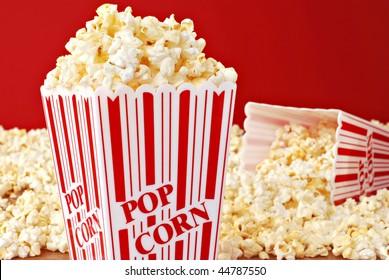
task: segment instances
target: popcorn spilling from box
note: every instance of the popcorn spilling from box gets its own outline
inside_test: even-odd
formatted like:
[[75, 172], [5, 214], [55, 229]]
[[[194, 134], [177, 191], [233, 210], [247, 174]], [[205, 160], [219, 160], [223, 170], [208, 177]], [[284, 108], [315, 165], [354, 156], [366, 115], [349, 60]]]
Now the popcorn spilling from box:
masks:
[[[364, 194], [370, 195], [379, 189], [389, 187], [389, 132], [381, 127], [345, 112], [333, 109], [311, 109], [276, 106], [264, 104], [248, 103], [245, 108], [247, 117], [245, 121], [245, 144], [242, 156], [242, 168], [249, 171], [253, 171], [256, 165], [262, 160], [266, 158], [276, 129], [291, 122], [309, 127], [323, 121], [333, 124], [333, 133], [326, 133], [334, 138], [334, 144], [330, 151], [333, 155], [332, 165], [333, 169], [330, 178], [326, 178], [331, 184], [331, 200], [336, 204], [340, 204], [348, 198], [353, 198], [357, 199]], [[311, 149], [316, 150], [315, 143], [308, 143]], [[291, 155], [288, 161], [293, 161], [295, 155]], [[312, 158], [317, 158], [317, 154], [312, 154]], [[288, 144], [280, 143], [282, 147]], [[305, 154], [300, 155], [305, 160]], [[327, 150], [327, 146], [323, 147]]]
[[47, 130], [41, 129], [28, 131], [20, 129], [5, 130], [0, 125], [0, 259], [10, 259], [15, 257], [40, 256], [42, 246], [52, 251], [66, 252], [68, 248], [66, 236], [64, 229], [63, 220], [54, 171], [54, 167], [50, 149]]
[[[348, 174], [344, 168], [354, 162], [354, 170], [360, 170], [359, 166], [365, 166], [364, 172], [369, 173], [368, 165], [372, 157], [379, 169], [383, 161], [377, 161], [369, 150], [368, 140], [353, 134], [366, 132], [366, 137], [381, 135], [380, 139], [389, 132], [382, 129], [377, 121], [370, 123], [363, 121], [367, 131], [356, 129], [357, 124], [351, 115], [345, 114], [339, 118], [337, 110], [326, 111], [306, 110], [265, 105], [249, 104], [246, 108], [249, 117], [245, 124], [246, 131], [244, 143], [242, 145], [242, 131], [235, 127], [232, 137], [221, 232], [219, 259], [235, 259], [241, 257], [267, 259], [271, 255], [275, 255], [279, 259], [290, 259], [321, 256], [326, 256], [331, 252], [336, 256], [342, 256], [348, 259], [389, 259], [389, 191], [385, 189], [378, 190], [376, 196], [361, 196], [359, 203], [352, 199], [348, 199], [342, 204], [335, 206], [330, 200], [336, 176], [334, 176], [336, 149], [366, 150], [365, 158], [360, 158], [362, 165], [355, 159], [355, 154], [350, 152], [349, 158], [340, 154], [337, 159], [346, 162], [341, 168], [340, 176]], [[360, 181], [364, 187], [365, 180], [357, 180], [357, 191], [346, 193], [347, 197], [354, 197], [360, 194]], [[360, 140], [363, 144], [347, 144], [347, 138]], [[338, 120], [344, 124], [348, 131], [337, 130]], [[364, 194], [373, 194], [372, 189], [366, 186]], [[372, 142], [375, 148], [383, 143], [379, 140]], [[241, 160], [246, 169], [255, 170], [250, 172], [241, 169]], [[340, 190], [338, 203], [345, 199]], [[336, 137], [342, 137], [341, 143], [337, 146]], [[381, 184], [385, 183], [385, 177], [382, 177]], [[355, 132], [351, 132], [349, 128], [354, 128]]]
[[178, 24], [173, 15], [161, 22], [155, 17], [151, 16], [141, 17], [132, 15], [132, 10], [129, 6], [122, 12], [118, 12], [117, 5], [105, 4], [97, 9], [97, 16], [76, 33], [76, 37], [70, 39], [66, 46], [70, 54], [57, 58], [57, 67], [48, 73], [44, 86], [48, 89], [52, 89], [59, 85], [69, 89], [75, 86], [90, 86], [94, 89], [103, 86], [115, 90], [120, 84], [125, 84], [135, 89], [141, 85], [146, 84], [157, 86], [165, 84], [171, 84], [177, 87], [183, 83], [188, 82], [198, 85], [208, 81], [218, 85], [225, 81], [236, 82], [237, 74], [233, 68], [225, 68], [223, 64], [212, 58], [206, 58], [203, 50], [206, 44], [204, 38], [196, 39], [193, 21], [189, 19], [185, 19]]

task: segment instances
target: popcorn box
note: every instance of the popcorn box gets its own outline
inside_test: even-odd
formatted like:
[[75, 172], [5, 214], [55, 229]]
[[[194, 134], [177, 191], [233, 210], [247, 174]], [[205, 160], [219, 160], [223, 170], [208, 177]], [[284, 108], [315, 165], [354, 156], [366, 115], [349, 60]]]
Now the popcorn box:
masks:
[[334, 147], [334, 157], [331, 201], [336, 205], [343, 203], [348, 198], [359, 200], [360, 195], [374, 195], [378, 189], [389, 188], [389, 131], [358, 117], [337, 109], [317, 109], [286, 107], [266, 104], [249, 102], [245, 107], [246, 118], [244, 124], [245, 134], [243, 138], [242, 163], [241, 168], [246, 171], [254, 172], [258, 163], [267, 158], [270, 147], [275, 137], [275, 132], [278, 128], [290, 123], [295, 123], [309, 127], [316, 124], [323, 119], [337, 124], [336, 135], [336, 143]]
[[190, 84], [184, 84], [177, 88], [170, 85], [164, 85], [156, 88], [145, 84], [134, 91], [128, 86], [120, 86], [115, 92], [103, 87], [96, 89], [76, 89], [72, 91], [59, 87], [50, 91], [42, 87], [41, 92], [47, 127], [49, 132], [69, 245], [70, 257], [76, 259], [216, 259], [217, 247], [230, 130], [232, 122], [236, 88], [236, 83], [226, 82], [218, 87], [208, 82], [197, 88]]

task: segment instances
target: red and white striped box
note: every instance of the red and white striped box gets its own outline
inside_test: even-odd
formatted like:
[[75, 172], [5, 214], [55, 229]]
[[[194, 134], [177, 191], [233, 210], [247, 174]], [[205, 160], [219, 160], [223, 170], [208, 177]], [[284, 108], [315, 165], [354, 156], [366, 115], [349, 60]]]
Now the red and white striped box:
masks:
[[208, 82], [197, 88], [190, 84], [184, 84], [177, 88], [170, 85], [164, 85], [157, 88], [145, 85], [133, 90], [127, 86], [121, 86], [114, 92], [105, 88], [76, 90], [72, 91], [62, 88], [48, 91], [42, 86], [41, 91], [47, 127], [49, 132], [69, 245], [71, 259], [216, 259], [217, 247], [230, 129], [232, 124], [236, 87], [235, 83], [227, 82], [218, 87]]
[[275, 130], [289, 123], [297, 123], [308, 127], [316, 124], [322, 120], [332, 121], [338, 125], [336, 131], [336, 143], [334, 147], [333, 186], [331, 197], [332, 202], [337, 205], [343, 203], [348, 197], [358, 200], [361, 195], [374, 195], [378, 189], [389, 188], [389, 131], [358, 117], [337, 109], [313, 109], [288, 107], [249, 102], [245, 107], [246, 118], [244, 124], [245, 134], [243, 138], [242, 169], [248, 171], [254, 171], [258, 163], [267, 158], [271, 144], [275, 139]]

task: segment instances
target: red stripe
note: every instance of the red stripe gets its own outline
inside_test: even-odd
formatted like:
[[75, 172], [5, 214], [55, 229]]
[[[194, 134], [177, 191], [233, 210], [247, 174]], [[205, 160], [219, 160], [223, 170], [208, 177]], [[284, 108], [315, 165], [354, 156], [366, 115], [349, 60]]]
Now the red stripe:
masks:
[[374, 176], [377, 177], [389, 176], [389, 171], [382, 171], [380, 172], [376, 172], [375, 171]]
[[218, 172], [218, 161], [220, 145], [221, 131], [222, 120], [223, 116], [224, 98], [225, 92], [223, 92], [218, 96], [214, 91], [213, 95], [212, 116], [211, 122], [210, 139], [209, 151], [208, 162], [208, 169], [207, 173], [206, 188], [205, 199], [214, 199], [215, 195], [216, 183], [216, 179]]
[[74, 182], [74, 172], [73, 161], [72, 156], [70, 150], [69, 136], [68, 134], [67, 123], [63, 101], [63, 97], [61, 96], [59, 96], [58, 100], [59, 100], [61, 116], [62, 120], [65, 141], [69, 164], [71, 176], [71, 182]]
[[154, 96], [150, 93], [144, 93], [143, 96], [144, 125], [144, 131], [145, 151], [146, 181], [146, 185], [151, 185], [155, 184], [155, 154], [154, 141], [155, 143], [154, 134]]
[[156, 260], [156, 254], [149, 254], [148, 257], [149, 260]]
[[347, 122], [343, 121], [342, 120], [341, 129], [349, 131], [360, 135], [365, 136], [367, 135], [367, 129], [363, 128]]
[[93, 243], [92, 242], [91, 247], [93, 260], [96, 260], [96, 253], [95, 244]]
[[114, 172], [115, 192], [115, 196], [116, 202], [124, 202], [126, 199], [124, 179], [124, 170], [123, 161], [121, 123], [120, 112], [120, 98], [117, 98], [113, 101], [108, 98], [107, 97], [108, 103], [109, 119], [111, 140], [112, 158], [113, 168]]
[[336, 167], [337, 170], [345, 170], [352, 169], [356, 169], [359, 167], [357, 166], [348, 166], [344, 167]]
[[341, 189], [351, 187], [355, 187], [356, 185], [356, 183], [351, 183], [353, 184], [349, 184], [341, 186], [336, 186], [336, 189]]
[[381, 132], [385, 133], [389, 132], [385, 129], [378, 126], [367, 121], [354, 116], [349, 114], [347, 114], [347, 117], [360, 123], [362, 123], [366, 126], [370, 127], [376, 130], [383, 131]]
[[99, 234], [100, 243], [101, 251], [101, 259], [104, 260], [106, 259], [105, 252], [105, 248], [104, 243], [103, 234], [101, 231]]
[[104, 168], [106, 176], [105, 175], [106, 183], [105, 181], [106, 187], [106, 191], [107, 195], [109, 219], [110, 226], [111, 244], [113, 253], [113, 257], [115, 260], [115, 252], [114, 241], [112, 237], [113, 235], [112, 219], [111, 210], [110, 197], [109, 192], [107, 171], [106, 158], [106, 153], [104, 139], [103, 123], [103, 119], [101, 107], [101, 101], [99, 96], [98, 100], [99, 106], [100, 123], [101, 131], [102, 135], [101, 136], [103, 153], [104, 157]]
[[334, 196], [341, 196], [348, 195], [348, 194], [357, 192], [358, 194], [355, 195], [349, 198], [355, 198], [355, 197], [359, 198], [360, 194], [360, 190], [359, 188], [354, 190], [353, 190], [337, 194]]
[[84, 194], [85, 194], [86, 206], [87, 211], [89, 212], [90, 210], [88, 195], [88, 191], [86, 179], [86, 175], [84, 157], [83, 155], [84, 151], [83, 146], [81, 142], [81, 135], [79, 121], [79, 117], [78, 119], [79, 114], [76, 100], [76, 96], [73, 96], [72, 99], [75, 116], [76, 130], [78, 145], [80, 153], [80, 157], [82, 170], [82, 175]]
[[374, 180], [375, 184], [377, 182], [381, 182], [385, 181], [389, 182], [389, 178], [379, 178], [381, 179], [375, 178]]
[[67, 219], [67, 221], [68, 231], [70, 232], [69, 237], [70, 235], [70, 255], [71, 255], [73, 260], [76, 260], [77, 258], [76, 250], [75, 247], [75, 243], [74, 239], [72, 226], [71, 219]]
[[129, 260], [130, 258], [129, 246], [128, 231], [127, 229], [123, 229], [118, 231], [119, 237], [120, 251], [120, 255], [122, 260]]
[[374, 142], [375, 146], [378, 147], [382, 148], [386, 150], [388, 150], [389, 149], [389, 145], [386, 143], [382, 143]]
[[335, 176], [335, 183], [350, 181], [353, 181], [358, 179], [358, 174], [339, 174]]
[[373, 139], [374, 139], [386, 142], [387, 143], [389, 143], [389, 137], [376, 132], [373, 132]]
[[182, 260], [183, 258], [183, 240], [180, 240], [176, 242], [175, 253], [175, 260]]
[[52, 144], [54, 148], [54, 151], [56, 159], [56, 163], [58, 167], [58, 174], [57, 174], [59, 181], [60, 188], [62, 193], [66, 192], [64, 181], [63, 174], [62, 160], [59, 153], [58, 142], [57, 136], [56, 133], [56, 128], [54, 122], [54, 117], [53, 110], [51, 105], [50, 98], [45, 98], [46, 103], [47, 107], [48, 119], [49, 120], [52, 139]]
[[86, 254], [86, 250], [84, 249], [82, 249], [83, 260], [87, 260]]
[[177, 210], [184, 208], [186, 204], [186, 186], [187, 168], [188, 146], [188, 130], [189, 126], [190, 96], [190, 91], [186, 90], [180, 94], [179, 119], [179, 127], [178, 150], [178, 163], [177, 186]]
[[360, 162], [358, 161], [337, 161], [337, 163], [343, 163], [341, 164], [346, 163], [351, 163], [349, 164], [353, 163], [351, 164], [357, 164]]
[[385, 186], [389, 186], [389, 184], [387, 181], [386, 183], [378, 184], [377, 184], [373, 187], [380, 189], [384, 187]]
[[80, 212], [77, 212], [76, 215], [78, 223], [79, 222], [81, 221], [81, 216]]
[[194, 252], [194, 259], [196, 259], [197, 253], [197, 248], [198, 244], [197, 246], [198, 236], [198, 231], [196, 231], [195, 233], [195, 237]]
[[[90, 107], [89, 107], [91, 103], [87, 100], [85, 101], [86, 113], [86, 119], [88, 131], [89, 142], [88, 142], [90, 149], [90, 156], [92, 167], [92, 172], [94, 188], [94, 191], [96, 203], [96, 207], [100, 209], [99, 198], [99, 191], [97, 183], [96, 164], [94, 150], [94, 141], [92, 131], [92, 126], [94, 125], [93, 118], [93, 116], [91, 119], [91, 113]], [[89, 206], [87, 203], [87, 210]]]
[[389, 159], [389, 154], [384, 154], [375, 152], [374, 154], [374, 158], [379, 159]]
[[389, 152], [389, 151], [388, 147], [383, 148], [385, 149], [377, 148], [377, 146], [375, 146], [374, 150], [375, 148], [375, 151]]
[[203, 224], [202, 241], [200, 256], [200, 259], [203, 260], [208, 260], [209, 258], [210, 243], [212, 226], [212, 222], [207, 222]]
[[366, 157], [366, 151], [357, 150], [344, 148], [338, 148], [338, 155], [350, 156], [357, 157]]

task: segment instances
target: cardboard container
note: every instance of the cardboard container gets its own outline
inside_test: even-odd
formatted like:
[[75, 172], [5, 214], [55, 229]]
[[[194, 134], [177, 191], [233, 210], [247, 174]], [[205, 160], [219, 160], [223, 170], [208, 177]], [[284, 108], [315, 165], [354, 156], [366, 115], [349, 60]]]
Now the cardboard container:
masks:
[[286, 107], [250, 102], [245, 105], [246, 118], [244, 124], [245, 134], [243, 140], [242, 163], [242, 169], [253, 173], [257, 164], [268, 157], [269, 148], [275, 139], [275, 132], [278, 128], [290, 123], [297, 123], [308, 127], [316, 124], [323, 119], [337, 123], [336, 136], [336, 143], [334, 147], [333, 184], [331, 199], [335, 204], [342, 204], [348, 197], [358, 200], [361, 195], [374, 195], [378, 189], [389, 188], [389, 131], [375, 125], [370, 122], [340, 110], [332, 109], [315, 109]]
[[190, 84], [183, 84], [177, 89], [169, 85], [164, 85], [156, 89], [145, 84], [134, 91], [128, 86], [120, 86], [114, 93], [106, 88], [69, 90], [61, 88], [49, 91], [42, 87], [41, 92], [48, 131], [50, 136], [64, 218], [68, 237], [71, 259], [215, 259], [219, 228], [230, 131], [232, 122], [236, 88], [236, 84], [227, 81], [218, 87], [208, 82], [197, 88]]

